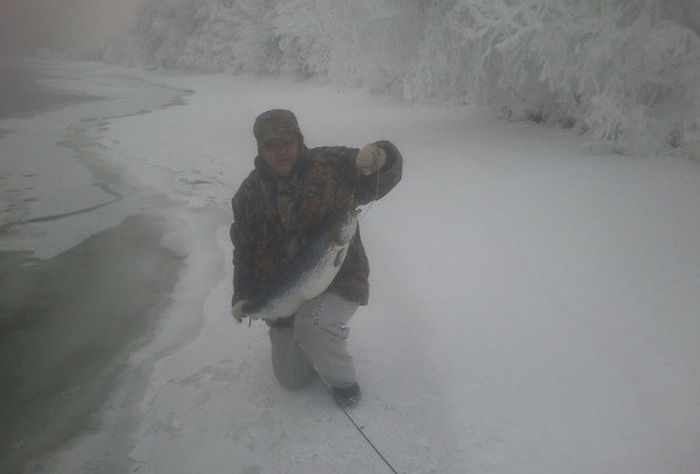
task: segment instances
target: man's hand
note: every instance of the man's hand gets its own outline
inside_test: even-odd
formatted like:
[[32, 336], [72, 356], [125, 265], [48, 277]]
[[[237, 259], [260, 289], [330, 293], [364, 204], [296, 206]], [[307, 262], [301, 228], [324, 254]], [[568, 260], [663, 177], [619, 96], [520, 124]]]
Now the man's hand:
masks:
[[231, 314], [234, 319], [240, 324], [245, 316], [246, 318], [245, 310], [247, 309], [248, 301], [246, 300], [242, 300], [237, 303], [231, 308]]
[[374, 144], [368, 144], [361, 149], [358, 154], [355, 161], [357, 167], [363, 175], [368, 175], [373, 174], [385, 164], [386, 160], [386, 153], [382, 148]]

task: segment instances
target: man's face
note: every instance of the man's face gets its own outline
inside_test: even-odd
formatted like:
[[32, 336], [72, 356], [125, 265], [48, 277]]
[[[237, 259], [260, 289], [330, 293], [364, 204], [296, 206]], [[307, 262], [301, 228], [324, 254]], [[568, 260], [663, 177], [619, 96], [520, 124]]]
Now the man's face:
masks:
[[295, 140], [289, 140], [273, 139], [265, 142], [260, 149], [261, 158], [275, 173], [281, 176], [288, 176], [297, 160], [299, 152], [299, 143]]

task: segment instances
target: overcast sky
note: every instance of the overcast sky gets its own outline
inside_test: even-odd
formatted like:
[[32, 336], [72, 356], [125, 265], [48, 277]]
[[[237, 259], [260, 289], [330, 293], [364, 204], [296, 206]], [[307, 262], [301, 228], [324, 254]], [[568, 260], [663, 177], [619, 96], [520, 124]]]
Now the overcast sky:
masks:
[[62, 49], [68, 47], [90, 47], [99, 43], [109, 35], [119, 31], [128, 25], [128, 20], [138, 0], [0, 0], [0, 44], [5, 51], [27, 53], [42, 48]]

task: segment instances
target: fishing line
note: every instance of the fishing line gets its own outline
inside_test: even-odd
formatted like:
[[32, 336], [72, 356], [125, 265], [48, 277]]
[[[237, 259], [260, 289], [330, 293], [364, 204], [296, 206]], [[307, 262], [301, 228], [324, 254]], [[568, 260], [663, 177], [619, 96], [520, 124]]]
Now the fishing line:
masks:
[[[350, 415], [344, 405], [338, 404], [345, 415], [351, 423], [390, 470], [394, 474], [398, 474], [398, 472], [385, 457], [365, 433], [364, 433], [362, 429]], [[380, 172], [379, 168], [376, 172], [377, 178], [376, 177], [375, 195], [368, 205], [363, 210], [362, 215], [359, 216], [358, 221], [362, 220], [379, 197], [380, 189]], [[319, 377], [319, 378], [328, 391], [332, 394], [332, 389], [324, 380]], [[354, 192], [353, 196], [352, 200], [354, 200]]]
[[[343, 405], [339, 404], [340, 408], [356, 429], [362, 436], [391, 471], [393, 474], [399, 474], [396, 470], [364, 432], [362, 429], [350, 415], [347, 410]], [[377, 177], [376, 182], [375, 195], [371, 201], [363, 210], [362, 215], [359, 216], [358, 221], [362, 221], [379, 197], [380, 181], [380, 171], [378, 168], [376, 172]], [[332, 393], [332, 389], [321, 379], [321, 380], [328, 390]]]
[[[338, 403], [338, 405], [346, 416], [357, 430], [391, 471], [391, 472], [395, 474], [399, 474], [396, 470], [389, 462], [374, 444], [364, 432], [363, 433], [362, 427], [360, 427], [350, 415], [347, 410], [344, 406]], [[327, 385], [325, 381], [319, 377], [319, 379], [332, 395], [332, 390], [329, 385]]]
[[344, 412], [347, 417], [355, 427], [377, 454], [387, 466], [394, 474], [399, 474], [394, 468], [382, 454], [358, 425], [355, 421], [348, 413], [345, 407], [341, 406], [342, 411]]
[[376, 172], [377, 177], [376, 182], [375, 194], [373, 198], [370, 203], [365, 206], [361, 214], [358, 218], [358, 222], [362, 222], [369, 211], [377, 200], [379, 196], [380, 180], [380, 171], [379, 168]]

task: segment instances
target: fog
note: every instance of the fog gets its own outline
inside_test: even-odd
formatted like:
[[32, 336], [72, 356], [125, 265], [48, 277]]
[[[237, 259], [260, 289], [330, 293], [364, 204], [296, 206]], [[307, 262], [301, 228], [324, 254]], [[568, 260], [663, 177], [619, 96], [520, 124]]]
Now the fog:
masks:
[[128, 24], [137, 0], [0, 0], [0, 50], [6, 54], [30, 54], [45, 48], [55, 50], [92, 48], [100, 44], [111, 35], [122, 31]]
[[[201, 472], [376, 473], [397, 472], [442, 473], [700, 474], [700, 344], [700, 245], [700, 10], [693, 0], [0, 0], [0, 447], [0, 473], [188, 474]], [[230, 316], [232, 288], [231, 198], [254, 166], [258, 146], [250, 130], [258, 113], [275, 107], [295, 111], [308, 146], [355, 146], [390, 139], [404, 154], [404, 176], [394, 192], [362, 210], [362, 239], [372, 268], [370, 303], [352, 318], [350, 344], [363, 394], [362, 402], [343, 414], [320, 382], [289, 392], [277, 384], [271, 363], [268, 326], [261, 320], [238, 326]]]

